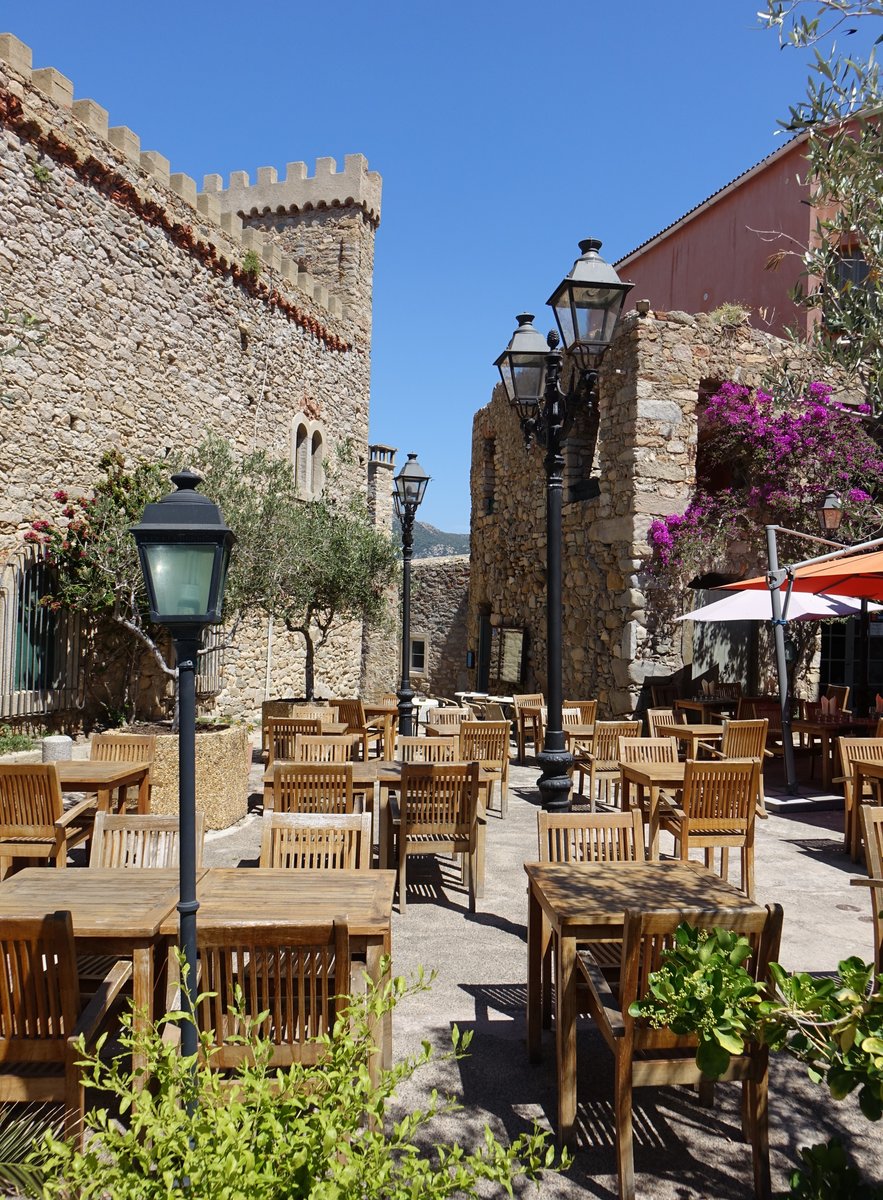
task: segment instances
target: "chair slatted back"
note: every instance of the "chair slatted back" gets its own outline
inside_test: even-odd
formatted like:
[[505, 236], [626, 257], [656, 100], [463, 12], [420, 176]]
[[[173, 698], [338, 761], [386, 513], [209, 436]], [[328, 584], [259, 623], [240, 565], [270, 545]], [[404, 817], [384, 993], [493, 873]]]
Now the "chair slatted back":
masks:
[[825, 697], [829, 702], [829, 706], [832, 699], [836, 704], [836, 709], [843, 713], [847, 709], [850, 690], [850, 687], [846, 685], [829, 685], [826, 687]]
[[155, 756], [156, 736], [147, 734], [92, 734], [90, 741], [90, 759], [96, 761], [132, 762], [153, 763]]
[[273, 809], [277, 812], [336, 813], [352, 813], [354, 809], [353, 784], [353, 769], [351, 764], [321, 763], [287, 763], [276, 765], [273, 778]]
[[372, 838], [371, 813], [356, 814], [279, 813], [267, 810], [263, 818], [260, 867], [327, 870], [340, 869], [367, 870], [371, 864]]
[[643, 822], [640, 810], [634, 809], [625, 813], [561, 813], [537, 812], [539, 860], [554, 862], [622, 862], [645, 861]]
[[[768, 723], [768, 739], [782, 736], [782, 717], [781, 708], [778, 701], [756, 700], [750, 703], [750, 719], [766, 719]], [[743, 715], [740, 710], [739, 716]]]
[[362, 700], [357, 698], [335, 698], [332, 702], [333, 707], [337, 708], [339, 721], [347, 724], [347, 732], [359, 732], [366, 728], [366, 716]]
[[475, 721], [461, 724], [459, 735], [459, 757], [461, 761], [468, 762], [477, 761], [489, 767], [504, 770], [508, 762], [510, 725], [507, 721]]
[[753, 827], [758, 784], [759, 767], [756, 760], [737, 760], [715, 761], [688, 760], [685, 767], [682, 807], [688, 821], [690, 833], [700, 835], [705, 832], [724, 833], [732, 835], [748, 834]]
[[353, 759], [353, 735], [326, 735], [296, 734], [292, 761], [300, 763], [347, 763]]
[[675, 738], [662, 736], [655, 737], [630, 736], [618, 738], [618, 752], [619, 760], [624, 763], [653, 763], [678, 762], [677, 743]]
[[516, 716], [517, 717], [523, 707], [531, 708], [540, 707], [545, 704], [545, 696], [541, 693], [535, 693], [533, 694], [525, 694], [513, 695], [513, 704]]
[[76, 954], [70, 913], [62, 911], [50, 915], [2, 920], [0, 924], [0, 1062], [64, 1063], [67, 1040], [74, 1032], [80, 1012], [80, 1001]]
[[428, 713], [427, 722], [430, 726], [441, 728], [450, 728], [455, 731], [465, 722], [474, 720], [474, 714], [467, 706], [452, 708], [435, 708]]
[[593, 725], [597, 718], [597, 710], [598, 704], [597, 700], [565, 700], [563, 705], [564, 709], [579, 709], [579, 719], [577, 723], [583, 725]]
[[258, 1027], [260, 1036], [273, 1044], [269, 1066], [285, 1066], [295, 1062], [314, 1064], [325, 1055], [325, 1048], [313, 1040], [332, 1032], [338, 1009], [346, 1005], [351, 986], [351, 969], [348, 925], [345, 916], [326, 924], [256, 925], [227, 928], [199, 926], [198, 951], [202, 971], [200, 1004], [196, 1015], [201, 1029], [214, 1031], [219, 1048], [211, 1063], [221, 1069], [232, 1068], [251, 1058], [249, 1048], [235, 1042], [246, 1033], [242, 1020], [231, 1011], [237, 983], [241, 988], [244, 1016], [253, 1019], [266, 1012]]
[[679, 699], [682, 695], [682, 691], [678, 685], [671, 683], [651, 685], [651, 703], [654, 708], [659, 707], [669, 706], [673, 707], [675, 700]]
[[719, 699], [741, 699], [743, 692], [742, 684], [737, 682], [718, 682], [712, 686], [712, 692], [715, 697]]
[[465, 843], [471, 843], [475, 834], [479, 771], [478, 763], [473, 762], [466, 764], [405, 764], [402, 769], [400, 810], [401, 814], [402, 835], [406, 837], [446, 837]]
[[[582, 724], [581, 714], [578, 706], [562, 706], [562, 729], [575, 727]], [[548, 715], [547, 710], [543, 710], [543, 724], [544, 730], [548, 722]]]
[[619, 762], [619, 744], [621, 738], [636, 738], [641, 736], [642, 731], [641, 722], [624, 720], [626, 721], [599, 721], [595, 723], [591, 746], [591, 753], [598, 763], [610, 763], [611, 767]]
[[[844, 778], [844, 787], [852, 798], [853, 782], [854, 778], [853, 765], [855, 761], [860, 760], [875, 762], [883, 762], [883, 738], [839, 737], [838, 742], [841, 766], [841, 773]], [[870, 786], [867, 780], [866, 786]]]
[[399, 760], [405, 763], [429, 763], [456, 762], [458, 758], [458, 741], [456, 737], [433, 737], [399, 736], [396, 753]]
[[[119, 815], [100, 812], [96, 814], [90, 853], [89, 866], [93, 868], [174, 868], [179, 865], [180, 843], [180, 823], [178, 817], [157, 815]], [[196, 815], [196, 866], [202, 866], [205, 818], [201, 810]]]
[[619, 998], [627, 1035], [633, 1031], [636, 1048], [665, 1048], [695, 1044], [695, 1035], [677, 1035], [667, 1027], [652, 1029], [641, 1020], [629, 1016], [629, 1006], [649, 992], [649, 975], [660, 968], [663, 951], [673, 946], [678, 925], [685, 922], [701, 929], [727, 929], [746, 936], [753, 949], [752, 955], [743, 965], [757, 982], [766, 981], [769, 975], [769, 964], [778, 957], [783, 913], [781, 906], [771, 905], [761, 909], [682, 910], [627, 911], [625, 916]]
[[55, 835], [55, 822], [62, 816], [63, 806], [62, 795], [55, 764], [0, 764], [0, 839], [14, 838], [53, 839]]
[[724, 720], [721, 753], [726, 758], [750, 758], [762, 763], [768, 734], [768, 722], [766, 718], [747, 720]]
[[270, 718], [267, 723], [268, 729], [269, 766], [280, 760], [294, 761], [296, 740], [298, 735], [322, 736], [322, 719], [315, 717], [289, 717], [287, 718]]
[[647, 708], [648, 733], [652, 737], [660, 736], [660, 726], [686, 723], [686, 714], [671, 708]]
[[[883, 879], [883, 806], [863, 806], [861, 816], [863, 827], [866, 862], [870, 878]], [[883, 887], [870, 888], [874, 939], [875, 970], [877, 974], [883, 973]]]

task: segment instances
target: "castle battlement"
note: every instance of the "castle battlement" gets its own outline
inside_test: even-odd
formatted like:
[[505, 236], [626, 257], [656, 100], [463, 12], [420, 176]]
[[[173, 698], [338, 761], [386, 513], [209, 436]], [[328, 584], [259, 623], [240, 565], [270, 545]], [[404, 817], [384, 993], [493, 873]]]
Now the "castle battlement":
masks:
[[[257, 229], [243, 228], [239, 210], [250, 215], [274, 210], [294, 214], [315, 209], [349, 206], [359, 207], [374, 224], [379, 223], [381, 176], [367, 169], [367, 162], [362, 154], [347, 155], [343, 171], [337, 172], [334, 158], [317, 159], [315, 175], [308, 177], [305, 163], [289, 163], [285, 180], [279, 182], [274, 168], [259, 168], [257, 184], [251, 186], [246, 172], [233, 172], [228, 190], [221, 187], [221, 176], [206, 176], [204, 190], [199, 193], [195, 179], [185, 174], [170, 172], [170, 161], [156, 150], [142, 151], [139, 136], [126, 126], [110, 126], [108, 111], [91, 99], [74, 99], [74, 83], [52, 67], [33, 69], [31, 48], [9, 33], [0, 33], [0, 59], [18, 78], [68, 114], [90, 134], [98, 137], [144, 176], [173, 192], [193, 210], [193, 225], [198, 226], [204, 242], [240, 262], [253, 250], [267, 267], [281, 275], [288, 284], [333, 315], [352, 319], [348, 298], [337, 297]], [[28, 102], [27, 89], [14, 82], [10, 86], [24, 105]]]
[[379, 173], [369, 170], [366, 158], [359, 153], [345, 156], [344, 169], [338, 172], [335, 158], [316, 159], [315, 172], [311, 177], [304, 162], [287, 163], [285, 178], [280, 180], [275, 167], [258, 167], [256, 183], [251, 183], [248, 171], [231, 172], [228, 188], [223, 188], [222, 176], [215, 174], [204, 176], [203, 192], [217, 197], [223, 210], [237, 213], [244, 218], [269, 214], [283, 215], [341, 207], [355, 207], [362, 210], [372, 223], [379, 224], [380, 216], [382, 180]]

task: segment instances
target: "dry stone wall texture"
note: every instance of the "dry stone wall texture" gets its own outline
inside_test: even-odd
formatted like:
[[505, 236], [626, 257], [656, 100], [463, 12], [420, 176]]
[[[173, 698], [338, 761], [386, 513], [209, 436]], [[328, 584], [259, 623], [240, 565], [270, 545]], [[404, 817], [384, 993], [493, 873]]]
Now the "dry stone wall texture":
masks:
[[453, 697], [455, 691], [466, 690], [469, 686], [466, 658], [468, 643], [468, 595], [470, 572], [470, 561], [467, 555], [414, 559], [412, 563], [411, 626], [412, 638], [422, 637], [426, 644], [426, 671], [421, 674], [412, 674], [412, 685], [416, 691], [437, 696]]

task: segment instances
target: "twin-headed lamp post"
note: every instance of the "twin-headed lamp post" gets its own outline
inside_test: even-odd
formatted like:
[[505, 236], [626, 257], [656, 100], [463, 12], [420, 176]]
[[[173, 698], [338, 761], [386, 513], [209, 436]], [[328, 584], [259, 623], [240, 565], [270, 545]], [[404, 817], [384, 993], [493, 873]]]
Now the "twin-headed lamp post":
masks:
[[[547, 549], [547, 725], [542, 752], [537, 759], [543, 771], [538, 783], [544, 809], [561, 812], [570, 809], [572, 754], [566, 749], [562, 723], [562, 541], [563, 443], [579, 407], [596, 407], [598, 368], [613, 335], [631, 284], [622, 282], [614, 270], [598, 253], [601, 242], [590, 239], [580, 242], [581, 256], [547, 302], [553, 309], [560, 336], [552, 331], [545, 339], [534, 327], [531, 313], [518, 316], [519, 325], [505, 351], [495, 360], [510, 402], [516, 408], [527, 443], [537, 441], [545, 450]], [[577, 372], [573, 387], [564, 392], [560, 385], [563, 361], [559, 339]], [[587, 496], [600, 494], [596, 483]]]
[[[195, 734], [196, 710], [195, 674], [200, 640], [205, 625], [221, 623], [224, 587], [234, 535], [224, 522], [220, 509], [208, 498], [195, 490], [201, 478], [187, 469], [171, 477], [178, 489], [159, 502], [146, 505], [141, 522], [131, 529], [137, 545], [146, 587], [151, 623], [168, 627], [174, 641], [178, 673], [179, 794], [180, 825], [179, 886], [180, 947], [188, 970], [186, 995], [192, 1004], [197, 974], [196, 897]], [[199, 1043], [196, 1025], [187, 1020], [182, 1027], [181, 1046], [184, 1056], [195, 1055]]]
[[401, 683], [398, 692], [399, 730], [402, 736], [413, 736], [413, 692], [410, 682], [410, 576], [413, 551], [413, 527], [417, 509], [422, 501], [430, 478], [419, 464], [416, 454], [412, 452], [394, 480], [394, 497], [395, 513], [401, 525], [403, 566], [402, 607]]

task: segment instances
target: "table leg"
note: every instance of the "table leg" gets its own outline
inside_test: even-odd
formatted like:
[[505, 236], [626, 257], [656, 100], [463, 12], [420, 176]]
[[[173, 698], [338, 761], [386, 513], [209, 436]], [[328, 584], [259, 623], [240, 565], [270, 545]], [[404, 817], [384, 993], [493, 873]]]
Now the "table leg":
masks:
[[[154, 975], [154, 945], [139, 946], [133, 949], [133, 1013], [132, 1028], [134, 1033], [143, 1032], [153, 1019]], [[147, 1081], [145, 1069], [147, 1064], [145, 1056], [141, 1054], [133, 1054], [133, 1072], [142, 1071], [139, 1077], [136, 1073], [136, 1086], [143, 1087]]]
[[138, 787], [137, 806], [137, 811], [139, 815], [148, 815], [150, 812], [150, 772], [146, 771], [139, 783]]
[[557, 945], [558, 954], [556, 988], [556, 1061], [558, 1081], [558, 1139], [560, 1144], [565, 1144], [571, 1137], [576, 1116], [576, 995], [577, 991], [576, 970], [576, 943], [574, 938], [559, 935]]
[[827, 790], [831, 787], [833, 775], [832, 766], [832, 751], [834, 744], [834, 739], [830, 731], [825, 731], [822, 736], [822, 787]]
[[96, 788], [97, 802], [97, 811], [107, 813], [111, 812], [110, 804], [111, 798], [111, 788], [107, 786]]
[[659, 855], [659, 802], [660, 786], [651, 784], [649, 791], [649, 859], [658, 861]]
[[529, 883], [528, 894], [528, 925], [527, 1024], [528, 1057], [530, 1062], [539, 1062], [541, 1057], [543, 938], [543, 911], [534, 894], [533, 886]]
[[[376, 1050], [369, 1058], [368, 1067], [369, 1076], [373, 1084], [378, 1084], [381, 1069], [389, 1069], [392, 1065], [392, 1012], [388, 1011], [381, 1019], [369, 1015], [368, 1022], [369, 1037]], [[369, 941], [366, 950], [366, 970], [369, 977], [379, 992], [389, 980], [389, 971], [382, 972], [382, 958], [390, 954], [390, 937], [388, 932], [381, 942]]]
[[377, 799], [378, 847], [378, 856], [380, 869], [387, 869], [391, 867], [390, 856], [389, 800], [389, 785], [380, 782], [378, 786]]

